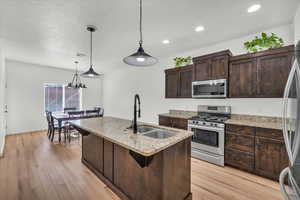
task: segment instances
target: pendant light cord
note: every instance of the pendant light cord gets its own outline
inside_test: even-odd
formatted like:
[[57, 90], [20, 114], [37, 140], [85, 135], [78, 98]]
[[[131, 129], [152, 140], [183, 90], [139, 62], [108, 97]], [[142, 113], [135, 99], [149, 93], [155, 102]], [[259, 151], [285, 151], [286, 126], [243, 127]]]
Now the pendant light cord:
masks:
[[92, 50], [92, 31], [90, 31], [90, 65], [92, 68], [92, 55], [93, 57]]
[[140, 27], [140, 30], [139, 28], [140, 34], [140, 40], [139, 43], [141, 47], [143, 42], [142, 27], [142, 0], [140, 0], [140, 25], [139, 23]]

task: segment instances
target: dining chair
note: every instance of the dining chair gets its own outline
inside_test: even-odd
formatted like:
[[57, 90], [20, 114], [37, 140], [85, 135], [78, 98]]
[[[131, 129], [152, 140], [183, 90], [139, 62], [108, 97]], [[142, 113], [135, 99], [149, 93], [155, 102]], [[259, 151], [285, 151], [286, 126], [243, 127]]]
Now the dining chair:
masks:
[[[58, 123], [54, 121], [54, 119], [52, 115], [52, 112], [48, 112], [49, 117], [50, 121], [50, 134], [49, 138], [50, 138], [52, 142], [54, 138], [56, 131], [58, 134], [59, 128], [59, 127]], [[61, 127], [63, 131], [65, 140], [66, 142], [67, 136], [67, 129], [69, 125], [68, 124], [63, 122]]]
[[64, 113], [68, 113], [70, 111], [76, 111], [77, 110], [76, 107], [68, 107], [64, 108]]
[[[72, 135], [77, 138], [80, 138], [80, 133], [70, 125], [69, 125], [66, 130], [68, 139], [70, 144], [71, 140], [71, 135]], [[85, 111], [71, 111], [69, 112], [68, 113], [70, 118], [73, 118], [80, 117], [84, 116]]]
[[46, 111], [46, 118], [48, 126], [48, 129], [47, 134], [48, 138], [50, 138], [52, 130], [51, 121], [50, 111]]
[[98, 113], [102, 118], [104, 115], [104, 108], [98, 107], [93, 108], [98, 111]]
[[99, 115], [99, 109], [96, 109], [92, 110], [87, 110], [85, 111], [86, 115], [90, 116], [94, 116]]

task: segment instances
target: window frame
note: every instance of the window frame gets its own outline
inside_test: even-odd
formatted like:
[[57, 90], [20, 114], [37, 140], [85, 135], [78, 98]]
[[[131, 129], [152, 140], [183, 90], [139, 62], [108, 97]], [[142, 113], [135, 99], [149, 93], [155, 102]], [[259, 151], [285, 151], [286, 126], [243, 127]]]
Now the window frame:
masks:
[[[53, 83], [44, 83], [43, 86], [43, 92], [44, 100], [43, 105], [44, 109], [43, 107], [43, 112], [46, 113], [46, 86], [57, 86], [62, 87], [62, 111], [56, 111], [52, 113], [59, 113], [64, 112], [65, 104], [65, 89], [67, 86], [67, 84]], [[79, 110], [83, 109], [82, 108], [82, 88], [77, 89], [79, 90]]]

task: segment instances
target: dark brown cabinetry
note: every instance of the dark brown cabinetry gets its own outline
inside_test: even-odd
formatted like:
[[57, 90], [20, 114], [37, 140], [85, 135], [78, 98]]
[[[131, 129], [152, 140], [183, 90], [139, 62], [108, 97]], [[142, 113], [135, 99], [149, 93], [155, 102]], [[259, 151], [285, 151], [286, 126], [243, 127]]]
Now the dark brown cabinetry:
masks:
[[231, 166], [239, 168], [271, 179], [278, 180], [280, 172], [286, 167], [288, 166], [288, 161], [284, 143], [283, 138], [282, 131], [278, 130], [244, 126], [234, 125], [226, 125], [225, 159], [225, 163]]
[[193, 66], [188, 66], [184, 67], [171, 69], [169, 69], [165, 71], [166, 77], [166, 89], [165, 94], [166, 98], [191, 98], [192, 94], [192, 89], [191, 87], [193, 75]]
[[[286, 167], [288, 166], [288, 159], [283, 138], [282, 137], [282, 131], [278, 130], [268, 129], [263, 129], [259, 128], [261, 129], [257, 129], [257, 133], [255, 145], [255, 170], [256, 174], [269, 178], [273, 179], [278, 180], [280, 172]], [[265, 135], [269, 133], [269, 136]]]
[[188, 122], [188, 120], [186, 119], [177, 118], [162, 116], [161, 114], [159, 117], [159, 125], [171, 127], [181, 129], [187, 130]]
[[228, 73], [229, 59], [232, 54], [229, 50], [219, 52], [215, 53], [197, 57], [193, 58], [194, 68], [194, 81], [210, 80], [215, 79], [227, 79], [228, 77]]
[[234, 98], [274, 98], [283, 96], [284, 89], [292, 64], [294, 52], [294, 46], [292, 45], [276, 49], [264, 51], [261, 52], [236, 56], [230, 58], [229, 73], [229, 97]]

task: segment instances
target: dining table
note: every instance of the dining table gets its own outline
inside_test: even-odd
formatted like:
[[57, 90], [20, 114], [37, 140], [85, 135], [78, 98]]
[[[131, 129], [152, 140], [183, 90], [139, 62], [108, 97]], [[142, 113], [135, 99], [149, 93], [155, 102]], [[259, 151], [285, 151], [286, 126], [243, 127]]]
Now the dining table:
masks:
[[[61, 134], [63, 126], [62, 126], [64, 121], [65, 122], [69, 121], [82, 119], [93, 118], [103, 117], [103, 115], [101, 114], [89, 114], [85, 112], [83, 113], [85, 114], [74, 116], [70, 116], [69, 114], [65, 113], [52, 113], [52, 118], [58, 122], [59, 143], [60, 141], [61, 143]], [[51, 141], [53, 142], [54, 137], [51, 137]]]

